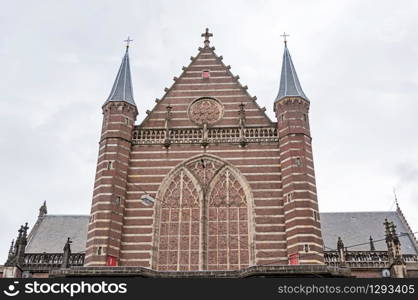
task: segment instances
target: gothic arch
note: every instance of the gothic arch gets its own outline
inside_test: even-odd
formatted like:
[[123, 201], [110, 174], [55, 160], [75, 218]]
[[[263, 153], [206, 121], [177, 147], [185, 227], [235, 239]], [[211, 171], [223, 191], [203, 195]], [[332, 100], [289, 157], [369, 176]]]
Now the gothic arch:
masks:
[[253, 237], [253, 197], [249, 186], [244, 177], [234, 166], [217, 156], [205, 154], [196, 156], [183, 162], [174, 168], [164, 179], [157, 194], [157, 201], [155, 206], [154, 241], [152, 267], [158, 270], [200, 270], [204, 269], [219, 270], [239, 269], [254, 264]]

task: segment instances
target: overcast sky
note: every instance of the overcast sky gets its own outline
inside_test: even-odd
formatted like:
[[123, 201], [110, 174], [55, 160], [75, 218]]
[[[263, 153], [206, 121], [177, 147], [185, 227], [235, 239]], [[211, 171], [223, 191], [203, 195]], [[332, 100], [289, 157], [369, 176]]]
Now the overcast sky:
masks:
[[161, 98], [164, 88], [171, 86], [173, 76], [178, 76], [202, 43], [201, 34], [207, 26], [214, 34], [212, 44], [244, 85], [248, 85], [250, 94], [257, 96], [259, 105], [265, 107], [273, 119], [273, 102], [278, 91], [283, 47], [281, 36], [284, 30], [290, 34], [288, 45], [304, 91], [311, 101], [310, 115], [320, 211], [385, 211], [394, 209], [393, 186], [397, 191], [399, 202], [413, 230], [418, 231], [418, 1], [366, 1], [75, 1], [68, 1], [1, 1], [0, 20], [0, 143], [1, 189], [0, 264], [5, 261], [10, 240], [15, 237], [19, 226], [27, 221], [31, 227], [36, 220], [39, 206], [46, 200], [49, 214], [89, 214], [102, 116], [101, 107], [109, 93], [124, 51], [123, 41], [128, 35], [134, 40], [130, 52], [135, 99], [140, 111], [139, 122], [143, 119], [145, 111], [153, 107], [155, 98]]

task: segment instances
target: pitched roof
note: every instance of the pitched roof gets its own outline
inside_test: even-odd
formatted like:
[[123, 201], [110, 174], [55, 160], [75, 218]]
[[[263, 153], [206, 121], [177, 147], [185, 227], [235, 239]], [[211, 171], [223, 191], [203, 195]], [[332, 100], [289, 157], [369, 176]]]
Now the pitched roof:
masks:
[[[418, 254], [418, 250], [411, 233], [402, 221], [399, 215], [396, 211], [390, 211], [386, 212], [344, 212], [320, 213], [322, 234], [325, 247], [326, 250], [337, 249], [337, 238], [341, 237], [345, 247], [348, 247], [348, 250], [359, 251], [365, 250], [366, 251], [370, 250], [369, 239], [371, 235], [373, 239], [376, 251], [386, 251], [385, 234], [383, 223], [386, 217], [389, 221], [393, 221], [396, 226], [396, 230], [399, 236], [400, 234], [401, 250], [403, 254]], [[349, 247], [358, 244], [364, 244], [354, 247]]]
[[89, 216], [85, 215], [45, 215], [33, 229], [30, 235], [26, 249], [26, 253], [62, 253], [63, 249], [68, 237], [72, 240], [71, 249], [72, 253], [84, 252], [87, 238], [87, 229], [89, 220]]
[[282, 66], [280, 84], [279, 91], [275, 101], [278, 101], [283, 98], [291, 96], [296, 97], [298, 96], [308, 101], [309, 100], [304, 93], [301, 86], [294, 66], [292, 60], [291, 56], [286, 43], [285, 44]]
[[[322, 233], [325, 250], [332, 250], [336, 249], [337, 240], [340, 235], [345, 245], [350, 250], [361, 250], [366, 251], [370, 250], [368, 241], [370, 236], [375, 240], [374, 244], [377, 251], [386, 251], [385, 236], [383, 223], [386, 217], [387, 219], [394, 222], [397, 227], [398, 234], [403, 233], [408, 234], [400, 236], [402, 254], [418, 254], [418, 249], [414, 241], [410, 231], [401, 220], [399, 214], [395, 211], [387, 212], [344, 212], [320, 213]], [[85, 247], [89, 220], [89, 216], [85, 215], [46, 215], [35, 230], [35, 232], [31, 232], [31, 236], [26, 249], [26, 253], [62, 253], [65, 242], [68, 236], [72, 239], [71, 249], [73, 253], [85, 251]], [[356, 247], [349, 247], [358, 244], [364, 244]]]
[[129, 47], [127, 47], [114, 83], [112, 89], [108, 98], [105, 103], [112, 101], [124, 101], [136, 106], [133, 95], [133, 91], [132, 84], [130, 66], [129, 59], [129, 55], [128, 51]]

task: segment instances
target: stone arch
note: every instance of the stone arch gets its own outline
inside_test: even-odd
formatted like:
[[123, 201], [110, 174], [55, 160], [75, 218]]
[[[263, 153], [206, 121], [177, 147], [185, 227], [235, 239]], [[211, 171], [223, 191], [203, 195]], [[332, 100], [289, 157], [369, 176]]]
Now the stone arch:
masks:
[[[157, 194], [157, 201], [155, 206], [154, 241], [152, 267], [159, 270], [203, 270], [207, 269], [218, 270], [239, 269], [254, 264], [253, 235], [253, 209], [254, 205], [250, 187], [245, 178], [237, 169], [228, 162], [214, 155], [205, 154], [193, 157], [177, 165], [164, 179]], [[216, 197], [219, 203], [219, 185], [223, 177], [227, 185], [229, 184], [226, 196], [228, 203], [211, 204]], [[223, 263], [225, 254], [227, 255], [225, 264]], [[213, 260], [216, 251], [216, 262]], [[241, 202], [235, 202], [239, 198]], [[212, 218], [216, 217], [216, 221]]]

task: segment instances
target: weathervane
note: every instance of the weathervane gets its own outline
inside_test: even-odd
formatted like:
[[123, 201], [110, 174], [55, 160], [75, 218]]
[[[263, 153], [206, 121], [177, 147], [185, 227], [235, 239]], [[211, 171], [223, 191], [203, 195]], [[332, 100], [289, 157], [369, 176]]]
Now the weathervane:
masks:
[[132, 41], [134, 40], [130, 39], [129, 35], [128, 38], [125, 40], [123, 41], [126, 42], [126, 47], [129, 48], [129, 45], [131, 41]]
[[208, 31], [210, 30], [207, 27], [205, 31], [205, 32], [200, 35], [205, 38], [204, 42], [205, 46], [209, 46], [210, 40], [208, 39], [214, 35]]
[[281, 35], [280, 36], [284, 38], [284, 43], [287, 44], [287, 37], [291, 35], [287, 34], [285, 32]]

